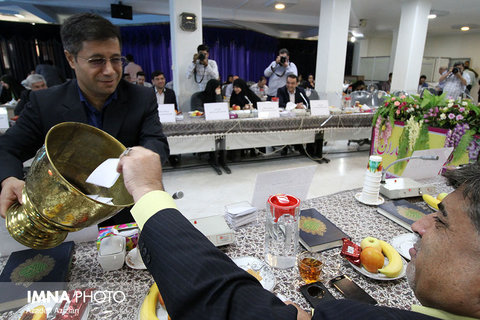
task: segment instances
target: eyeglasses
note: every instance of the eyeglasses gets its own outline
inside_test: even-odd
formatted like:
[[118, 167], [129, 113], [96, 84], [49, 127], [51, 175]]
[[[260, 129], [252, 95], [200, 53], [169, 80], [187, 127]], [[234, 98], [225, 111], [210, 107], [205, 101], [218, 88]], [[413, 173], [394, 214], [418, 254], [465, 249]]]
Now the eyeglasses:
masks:
[[126, 57], [120, 56], [121, 57], [103, 58], [99, 57], [97, 58], [93, 58], [85, 59], [87, 58], [77, 57], [88, 62], [89, 65], [96, 68], [98, 67], [102, 67], [106, 65], [107, 60], [109, 60], [113, 67], [114, 66], [121, 66], [125, 65], [127, 60]]

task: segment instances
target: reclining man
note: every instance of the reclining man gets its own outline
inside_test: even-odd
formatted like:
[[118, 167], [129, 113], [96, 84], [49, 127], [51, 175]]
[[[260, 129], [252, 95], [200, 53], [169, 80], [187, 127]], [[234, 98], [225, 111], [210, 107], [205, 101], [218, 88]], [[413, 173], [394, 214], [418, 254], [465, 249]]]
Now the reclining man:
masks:
[[[161, 165], [157, 154], [140, 147], [134, 147], [127, 156], [122, 157], [117, 170], [123, 173], [126, 187], [136, 203], [132, 210], [132, 214], [142, 230], [139, 242], [139, 249], [145, 264], [155, 280], [164, 299], [168, 314], [175, 319], [311, 319], [310, 315], [295, 305], [286, 305], [272, 293], [264, 289], [256, 279], [238, 267], [205, 237], [177, 210], [171, 197], [163, 191]], [[412, 306], [412, 311], [363, 304], [349, 300], [328, 301], [317, 306], [312, 319], [461, 319], [480, 318], [480, 228], [480, 164], [476, 163], [457, 170], [448, 171], [446, 175], [449, 182], [456, 190], [447, 196], [440, 205], [440, 211], [426, 216], [411, 226], [421, 238], [410, 251], [412, 258], [407, 270], [408, 279], [415, 294], [424, 306]]]

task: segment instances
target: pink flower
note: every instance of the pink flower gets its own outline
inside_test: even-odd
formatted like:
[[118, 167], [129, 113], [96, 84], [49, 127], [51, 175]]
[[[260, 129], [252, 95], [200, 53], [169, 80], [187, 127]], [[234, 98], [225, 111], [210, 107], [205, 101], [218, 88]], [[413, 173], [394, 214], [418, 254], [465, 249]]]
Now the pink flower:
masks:
[[403, 95], [399, 97], [402, 99], [405, 99], [406, 97], [407, 96]]
[[[394, 104], [395, 106], [399, 106], [400, 104], [400, 102], [399, 101], [395, 101]], [[393, 98], [392, 99], [393, 101]]]
[[451, 112], [448, 116], [449, 119], [455, 119], [455, 115], [452, 113]]
[[459, 112], [464, 112], [465, 110], [464, 106], [463, 108], [462, 106], [460, 109], [459, 107]]
[[437, 107], [435, 107], [435, 113], [438, 113], [439, 112], [439, 108]]
[[388, 105], [388, 102], [385, 102], [385, 107], [389, 106]]
[[400, 115], [400, 111], [401, 110], [397, 109], [396, 114], [399, 115]]
[[397, 98], [393, 97], [392, 96], [391, 101], [395, 101], [396, 99]]
[[430, 121], [427, 119], [423, 121], [426, 123], [428, 123]]
[[456, 120], [459, 121], [465, 118], [460, 114], [456, 116]]
[[423, 115], [424, 118], [428, 118], [428, 115], [426, 114]]

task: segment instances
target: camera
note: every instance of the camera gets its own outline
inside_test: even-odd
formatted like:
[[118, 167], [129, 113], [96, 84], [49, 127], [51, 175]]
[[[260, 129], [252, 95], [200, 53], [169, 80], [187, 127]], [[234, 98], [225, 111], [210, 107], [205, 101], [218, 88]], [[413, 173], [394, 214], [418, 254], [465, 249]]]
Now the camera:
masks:
[[280, 59], [280, 64], [283, 64], [281, 65], [285, 64], [285, 63], [287, 59], [285, 56], [281, 56]]
[[459, 69], [456, 67], [455, 66], [452, 70], [452, 73], [455, 74], [459, 72]]
[[204, 60], [205, 60], [206, 57], [204, 53], [199, 53], [198, 55], [198, 59], [200, 62]]

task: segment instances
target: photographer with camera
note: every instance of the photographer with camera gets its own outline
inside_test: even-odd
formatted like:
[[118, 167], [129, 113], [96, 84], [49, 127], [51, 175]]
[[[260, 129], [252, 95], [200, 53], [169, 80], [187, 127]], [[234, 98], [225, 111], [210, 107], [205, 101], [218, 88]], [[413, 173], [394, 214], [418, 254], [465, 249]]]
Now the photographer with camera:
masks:
[[209, 60], [209, 48], [206, 44], [202, 44], [197, 47], [197, 53], [194, 54], [192, 63], [188, 66], [186, 75], [187, 79], [193, 78], [197, 86], [197, 91], [203, 91], [205, 88], [208, 81], [212, 79], [219, 79], [219, 74], [217, 64], [215, 60]]
[[465, 92], [466, 86], [470, 82], [470, 78], [468, 74], [463, 73], [464, 69], [464, 65], [460, 62], [456, 62], [448, 71], [445, 71], [439, 79], [439, 83], [444, 82], [443, 92], [447, 92], [446, 93], [447, 98], [455, 99]]
[[293, 74], [296, 76], [298, 76], [297, 68], [295, 64], [289, 60], [289, 51], [284, 48], [279, 50], [279, 54], [273, 62], [265, 69], [264, 73], [265, 77], [269, 77], [269, 81], [267, 95], [267, 100], [271, 101], [273, 97], [277, 97], [277, 90], [282, 87], [286, 86], [287, 77], [289, 74]]

